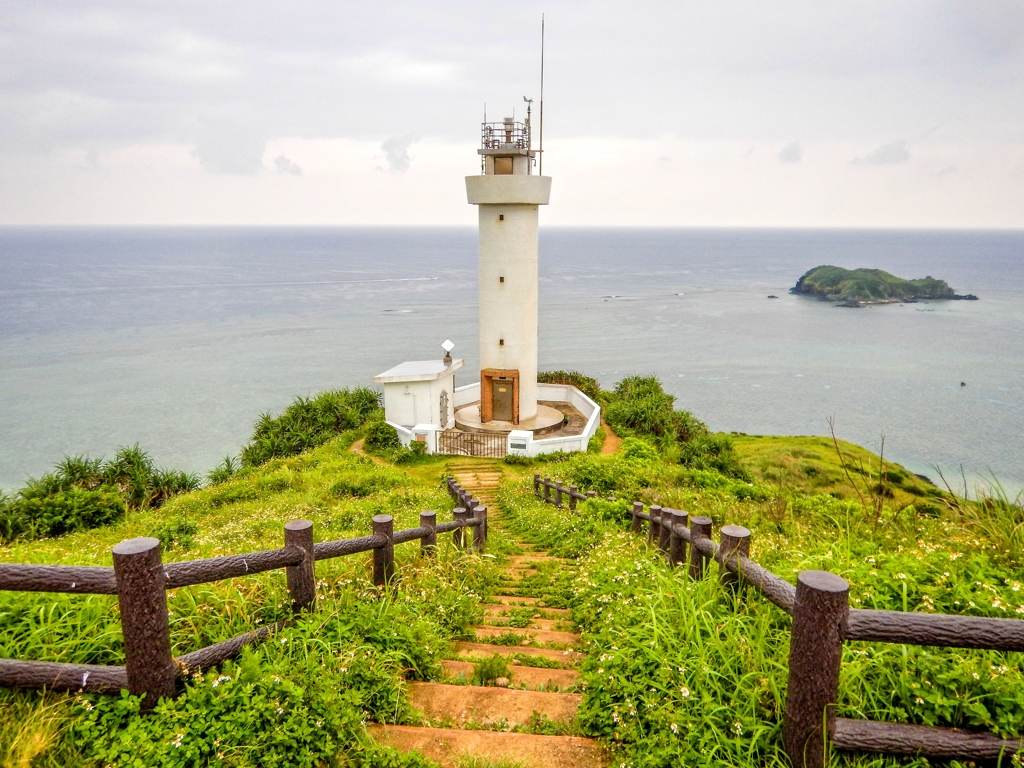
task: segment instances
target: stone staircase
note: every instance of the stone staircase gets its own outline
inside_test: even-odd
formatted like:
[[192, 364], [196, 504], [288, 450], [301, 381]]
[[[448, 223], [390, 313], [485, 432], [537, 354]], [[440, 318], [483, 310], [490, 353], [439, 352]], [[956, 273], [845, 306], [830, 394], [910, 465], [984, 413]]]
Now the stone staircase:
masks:
[[[453, 657], [443, 662], [447, 683], [409, 683], [410, 703], [424, 715], [424, 726], [375, 725], [370, 728], [373, 738], [403, 751], [418, 750], [445, 766], [455, 766], [465, 757], [494, 761], [511, 760], [527, 768], [598, 768], [607, 764], [606, 756], [597, 741], [572, 735], [572, 724], [582, 697], [575, 691], [580, 676], [575, 668], [583, 656], [575, 650], [580, 638], [572, 629], [568, 611], [547, 606], [543, 576], [576, 564], [523, 545], [524, 553], [510, 559], [494, 602], [484, 605], [484, 622], [474, 628], [477, 641], [453, 643]], [[502, 463], [493, 460], [457, 459], [450, 466], [449, 472], [487, 506], [490, 530], [501, 530], [501, 516], [495, 495], [502, 478]], [[508, 678], [497, 680], [495, 686], [468, 685], [474, 674], [474, 663], [494, 659], [496, 655], [505, 661]], [[517, 727], [556, 735], [508, 731]]]

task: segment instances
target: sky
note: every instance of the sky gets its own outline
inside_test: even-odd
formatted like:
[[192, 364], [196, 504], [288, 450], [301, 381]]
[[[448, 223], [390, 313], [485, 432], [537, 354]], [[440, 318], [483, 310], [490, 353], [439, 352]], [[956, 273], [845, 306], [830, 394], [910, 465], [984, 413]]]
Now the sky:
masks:
[[477, 213], [466, 202], [463, 176], [480, 172], [476, 151], [485, 104], [489, 119], [524, 115], [524, 96], [540, 101], [540, 14], [546, 15], [544, 174], [554, 177], [551, 204], [541, 215], [545, 224], [589, 226], [906, 227], [1024, 228], [1024, 4], [1019, 0], [858, 0], [482, 3], [456, 0], [408, 2], [233, 2], [77, 0], [34, 3], [0, 0], [0, 224], [474, 225]]

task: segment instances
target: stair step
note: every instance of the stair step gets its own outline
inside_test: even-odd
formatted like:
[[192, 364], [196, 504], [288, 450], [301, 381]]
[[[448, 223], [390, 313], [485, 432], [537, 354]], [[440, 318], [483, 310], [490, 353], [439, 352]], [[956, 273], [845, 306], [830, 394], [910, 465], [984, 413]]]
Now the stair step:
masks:
[[[527, 606], [512, 606], [505, 604], [483, 604], [484, 612], [486, 616], [494, 616], [498, 617], [511, 612], [516, 612]], [[535, 606], [536, 610], [534, 616], [542, 618], [551, 617], [570, 617], [571, 613], [568, 609], [550, 608]]]
[[510, 658], [517, 653], [526, 656], [545, 658], [558, 663], [563, 668], [571, 667], [583, 659], [583, 654], [575, 651], [547, 649], [528, 646], [503, 646], [492, 644], [459, 641], [452, 645], [459, 659], [474, 659], [489, 658], [495, 654]]
[[477, 730], [438, 729], [408, 726], [374, 725], [369, 728], [370, 735], [378, 742], [405, 752], [417, 750], [448, 768], [452, 768], [467, 755], [493, 761], [507, 759], [522, 763], [527, 768], [603, 768], [607, 762], [605, 754], [597, 741], [580, 737], [539, 735]]
[[534, 712], [560, 723], [570, 723], [574, 718], [582, 700], [582, 695], [491, 687], [458, 685], [426, 682], [410, 682], [408, 686], [410, 703], [430, 721], [452, 723], [462, 726], [470, 723], [489, 726], [505, 723], [511, 726], [528, 724]]
[[[574, 669], [557, 669], [523, 666], [509, 664], [508, 668], [511, 674], [511, 686], [516, 689], [571, 688], [579, 682], [579, 672]], [[472, 679], [474, 664], [468, 661], [446, 660], [441, 663], [444, 671], [450, 678], [463, 680], [467, 682]]]
[[[551, 632], [561, 632], [568, 622], [556, 620], [534, 618], [531, 622], [529, 626], [521, 629], [528, 630], [541, 630]], [[506, 629], [510, 628], [508, 617], [495, 617], [485, 616], [484, 626], [504, 628]]]
[[572, 632], [541, 630], [536, 630], [525, 628], [486, 626], [475, 626], [474, 630], [477, 638], [492, 638], [512, 633], [532, 642], [545, 644], [554, 643], [572, 645], [580, 642], [581, 638], [578, 634]]

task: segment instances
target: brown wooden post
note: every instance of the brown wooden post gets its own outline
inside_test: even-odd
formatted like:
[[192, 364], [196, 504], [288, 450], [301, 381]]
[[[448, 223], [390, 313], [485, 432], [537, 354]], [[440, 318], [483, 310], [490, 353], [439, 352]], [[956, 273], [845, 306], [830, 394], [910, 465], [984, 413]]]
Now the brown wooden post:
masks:
[[649, 508], [650, 519], [649, 523], [648, 544], [656, 546], [660, 543], [660, 516], [662, 508], [657, 505], [650, 505]]
[[643, 503], [637, 500], [633, 505], [631, 513], [632, 518], [631, 525], [631, 532], [639, 534], [642, 530], [642, 520], [638, 515], [643, 512]]
[[481, 505], [475, 508], [473, 514], [473, 518], [481, 520], [480, 525], [473, 528], [473, 548], [475, 552], [482, 553], [485, 549], [487, 533], [487, 506]]
[[313, 522], [306, 520], [293, 520], [284, 524], [284, 542], [286, 547], [297, 547], [305, 551], [305, 557], [301, 563], [286, 568], [287, 588], [292, 600], [292, 610], [296, 612], [313, 607], [316, 594], [315, 571], [315, 560], [313, 546]]
[[175, 696], [177, 668], [171, 655], [169, 625], [165, 588], [166, 578], [163, 569], [159, 539], [150, 537], [140, 537], [122, 541], [113, 547], [113, 560], [125, 653], [125, 662], [129, 693], [143, 697], [142, 707], [151, 710], [159, 698]]
[[676, 566], [683, 564], [686, 560], [686, 549], [687, 543], [685, 539], [675, 531], [676, 527], [686, 528], [688, 521], [688, 512], [673, 509], [671, 519], [672, 530], [669, 548], [669, 565]]
[[[453, 530], [452, 538], [454, 545], [458, 548], [463, 548], [465, 540], [464, 528], [460, 527]], [[469, 515], [467, 510], [461, 506], [453, 510], [453, 517], [455, 521], [464, 521], [468, 519]]]
[[541, 477], [539, 473], [534, 473], [533, 480], [533, 486], [535, 495], [539, 497], [540, 495], [540, 485]]
[[577, 500], [578, 488], [574, 485], [570, 485], [569, 490], [569, 501], [568, 503], [570, 511], [576, 511], [577, 505]]
[[544, 491], [544, 501], [547, 503], [551, 503], [551, 497], [550, 493], [551, 489], [551, 481], [550, 477], [545, 477], [543, 481]]
[[373, 550], [373, 577], [375, 586], [387, 586], [393, 581], [395, 567], [394, 562], [393, 519], [391, 515], [381, 515], [373, 516], [373, 534], [388, 537], [385, 545]]
[[555, 506], [559, 508], [563, 507], [562, 499], [563, 493], [563, 484], [561, 481], [557, 481], [555, 485]]
[[827, 738], [834, 724], [834, 705], [836, 701], [842, 649], [849, 613], [849, 585], [844, 579], [827, 571], [803, 571], [798, 575], [790, 645], [789, 670], [783, 732], [783, 746], [794, 768], [823, 768], [826, 764]]
[[743, 583], [738, 573], [733, 573], [726, 567], [726, 563], [738, 563], [739, 558], [749, 558], [751, 532], [747, 528], [736, 525], [726, 525], [720, 529], [720, 547], [715, 559], [719, 564], [719, 582], [724, 586], [735, 587]]
[[710, 538], [712, 531], [712, 519], [705, 516], [695, 516], [690, 519], [690, 528], [691, 534], [689, 568], [689, 575], [694, 579], [701, 579], [705, 571], [706, 558], [695, 546], [698, 539], [702, 537]]
[[659, 541], [658, 546], [661, 551], [665, 553], [669, 552], [670, 548], [671, 526], [674, 520], [673, 513], [675, 511], [670, 508], [663, 508], [661, 512], [659, 523]]
[[429, 528], [430, 532], [425, 535], [421, 538], [421, 554], [427, 556], [433, 556], [436, 551], [437, 536], [436, 531], [436, 511], [424, 511], [420, 513], [420, 526]]

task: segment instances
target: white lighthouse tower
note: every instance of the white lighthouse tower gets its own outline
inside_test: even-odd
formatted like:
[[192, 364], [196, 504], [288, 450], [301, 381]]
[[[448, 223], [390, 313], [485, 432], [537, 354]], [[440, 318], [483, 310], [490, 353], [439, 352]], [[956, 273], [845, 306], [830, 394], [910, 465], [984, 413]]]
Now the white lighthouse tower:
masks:
[[479, 226], [479, 303], [480, 389], [479, 414], [476, 419], [456, 417], [467, 428], [480, 427], [488, 431], [518, 429], [541, 430], [561, 421], [562, 413], [537, 405], [538, 340], [538, 207], [549, 203], [551, 178], [534, 174], [536, 152], [532, 147], [529, 117], [524, 123], [508, 118], [496, 123], [483, 123], [481, 144], [482, 174], [466, 178], [468, 202], [478, 206]]

